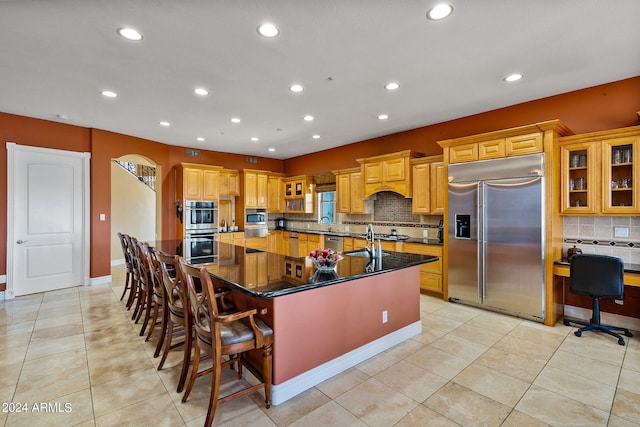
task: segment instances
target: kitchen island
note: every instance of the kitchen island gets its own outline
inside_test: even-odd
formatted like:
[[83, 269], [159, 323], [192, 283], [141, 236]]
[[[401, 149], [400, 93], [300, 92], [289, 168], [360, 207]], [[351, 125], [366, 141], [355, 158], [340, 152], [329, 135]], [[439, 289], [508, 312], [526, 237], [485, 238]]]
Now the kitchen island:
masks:
[[274, 329], [272, 402], [275, 406], [333, 376], [411, 337], [421, 333], [419, 269], [421, 264], [438, 261], [437, 257], [425, 255], [386, 252], [378, 259], [371, 261], [368, 256], [355, 256], [346, 254], [333, 273], [318, 273], [309, 258], [298, 258], [237, 246], [220, 243], [218, 259], [214, 262], [202, 264], [216, 281], [226, 284], [232, 289], [232, 297], [237, 309], [266, 308], [268, 313], [260, 317]]

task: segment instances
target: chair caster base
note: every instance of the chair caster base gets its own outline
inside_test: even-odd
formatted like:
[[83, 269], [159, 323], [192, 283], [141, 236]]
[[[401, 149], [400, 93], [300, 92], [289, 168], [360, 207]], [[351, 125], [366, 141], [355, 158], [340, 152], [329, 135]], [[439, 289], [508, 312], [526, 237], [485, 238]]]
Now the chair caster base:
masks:
[[633, 335], [630, 331], [626, 331], [624, 332], [625, 336], [630, 337], [634, 336]]
[[620, 338], [618, 341], [618, 344], [624, 346], [625, 344], [625, 343], [624, 339]]
[[574, 335], [578, 337], [581, 337], [582, 336], [582, 332], [581, 331], [578, 331], [574, 332]]

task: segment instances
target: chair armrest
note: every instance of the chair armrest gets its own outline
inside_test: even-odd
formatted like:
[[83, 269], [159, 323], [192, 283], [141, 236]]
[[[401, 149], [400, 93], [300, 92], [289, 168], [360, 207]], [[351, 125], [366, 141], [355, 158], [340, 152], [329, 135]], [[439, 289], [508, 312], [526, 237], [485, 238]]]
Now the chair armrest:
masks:
[[256, 309], [249, 310], [240, 312], [235, 312], [230, 314], [220, 315], [215, 318], [216, 321], [223, 323], [227, 323], [239, 320], [248, 317], [252, 318], [257, 313]]
[[[239, 320], [243, 318], [249, 318], [250, 325], [254, 333], [256, 341], [256, 348], [262, 347], [264, 344], [264, 336], [262, 332], [257, 326], [254, 319], [254, 315], [258, 314], [258, 310], [254, 309], [241, 312], [236, 312], [231, 314], [225, 315], [220, 315], [216, 317], [216, 321], [223, 323], [228, 323]], [[265, 308], [260, 309], [260, 314], [267, 314], [267, 309]]]

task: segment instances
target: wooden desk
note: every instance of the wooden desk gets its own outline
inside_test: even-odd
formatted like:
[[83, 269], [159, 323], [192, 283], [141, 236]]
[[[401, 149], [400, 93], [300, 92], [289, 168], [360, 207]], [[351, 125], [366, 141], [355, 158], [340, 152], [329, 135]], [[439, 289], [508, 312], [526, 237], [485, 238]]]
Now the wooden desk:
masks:
[[[627, 286], [640, 287], [640, 274], [635, 273], [631, 273], [625, 272], [624, 275], [624, 284]], [[570, 277], [570, 268], [568, 265], [564, 265], [556, 264], [554, 267], [554, 275], [564, 277]]]

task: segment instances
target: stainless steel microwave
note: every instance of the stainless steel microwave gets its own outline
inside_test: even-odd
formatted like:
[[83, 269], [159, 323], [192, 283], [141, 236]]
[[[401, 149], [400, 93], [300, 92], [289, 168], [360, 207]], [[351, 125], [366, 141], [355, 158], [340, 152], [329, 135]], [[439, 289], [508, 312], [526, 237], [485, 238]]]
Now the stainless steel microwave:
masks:
[[246, 209], [245, 226], [266, 225], [266, 209]]

